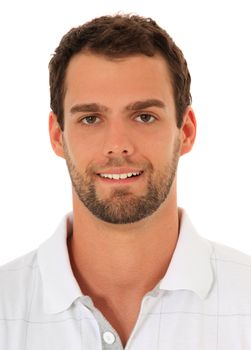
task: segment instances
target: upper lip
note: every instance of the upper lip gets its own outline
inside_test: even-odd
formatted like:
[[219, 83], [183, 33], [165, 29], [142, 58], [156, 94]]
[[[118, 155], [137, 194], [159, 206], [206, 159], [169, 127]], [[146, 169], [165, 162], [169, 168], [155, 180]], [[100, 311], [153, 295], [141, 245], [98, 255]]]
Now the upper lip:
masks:
[[121, 174], [136, 173], [140, 173], [144, 172], [140, 169], [130, 168], [111, 168], [107, 169], [97, 172], [97, 174]]

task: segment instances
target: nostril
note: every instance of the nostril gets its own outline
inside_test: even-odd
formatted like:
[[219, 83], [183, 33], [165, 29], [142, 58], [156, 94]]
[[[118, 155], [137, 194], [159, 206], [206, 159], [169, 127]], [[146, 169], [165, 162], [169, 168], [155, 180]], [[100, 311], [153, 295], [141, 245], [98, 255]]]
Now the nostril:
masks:
[[123, 142], [122, 138], [121, 140], [117, 140], [117, 142], [116, 143], [108, 140], [106, 140], [103, 146], [103, 152], [104, 154], [109, 156], [118, 155], [128, 156], [128, 155], [133, 153], [134, 152], [134, 148], [133, 144], [126, 141]]
[[[108, 155], [109, 154], [119, 153], [118, 150], [114, 150], [116, 149], [108, 151]], [[128, 154], [128, 150], [122, 150], [121, 153], [124, 154]]]

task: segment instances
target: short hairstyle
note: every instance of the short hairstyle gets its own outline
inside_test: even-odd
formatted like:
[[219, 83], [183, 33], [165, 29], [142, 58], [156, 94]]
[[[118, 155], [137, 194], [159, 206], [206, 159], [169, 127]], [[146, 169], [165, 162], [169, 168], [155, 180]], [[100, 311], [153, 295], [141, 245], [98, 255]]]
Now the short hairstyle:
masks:
[[137, 15], [123, 14], [118, 14], [113, 16], [104, 16], [96, 18], [78, 27], [72, 29], [64, 35], [61, 41], [49, 63], [49, 74], [51, 106], [52, 111], [56, 114], [58, 122], [62, 130], [64, 130], [64, 111], [63, 107], [65, 92], [65, 82], [66, 72], [70, 59], [79, 52], [87, 50], [95, 54], [101, 54], [110, 58], [120, 58], [140, 54], [151, 57], [158, 53], [162, 55], [166, 61], [170, 71], [175, 103], [177, 125], [180, 129], [183, 121], [183, 116], [187, 106], [190, 105], [192, 100], [190, 90], [191, 79], [187, 64], [182, 52], [177, 46], [165, 30], [158, 26], [156, 22], [150, 18], [141, 17]]

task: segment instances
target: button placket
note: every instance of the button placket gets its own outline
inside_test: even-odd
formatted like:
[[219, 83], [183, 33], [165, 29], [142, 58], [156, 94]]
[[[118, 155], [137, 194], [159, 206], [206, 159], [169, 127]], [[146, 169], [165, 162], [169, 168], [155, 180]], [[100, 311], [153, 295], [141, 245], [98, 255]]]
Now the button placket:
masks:
[[108, 331], [107, 331], [103, 333], [103, 339], [106, 344], [110, 345], [114, 344], [115, 340], [116, 342], [116, 338], [115, 336], [112, 332]]
[[94, 305], [90, 297], [85, 296], [81, 301], [86, 308], [88, 308], [92, 315], [95, 319], [99, 328], [99, 332], [100, 339], [102, 343], [102, 349], [105, 350], [123, 350], [123, 346], [121, 342], [120, 338], [115, 329], [113, 329], [109, 322], [106, 319], [103, 315]]

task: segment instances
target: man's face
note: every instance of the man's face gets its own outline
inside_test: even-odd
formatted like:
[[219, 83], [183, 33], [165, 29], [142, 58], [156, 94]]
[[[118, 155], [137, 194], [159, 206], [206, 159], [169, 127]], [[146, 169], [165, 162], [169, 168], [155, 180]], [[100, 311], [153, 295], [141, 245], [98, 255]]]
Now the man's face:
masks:
[[173, 190], [180, 151], [181, 132], [176, 125], [175, 106], [170, 76], [164, 59], [158, 55], [151, 57], [140, 55], [119, 59], [110, 60], [106, 57], [89, 53], [80, 53], [73, 57], [68, 66], [65, 85], [66, 91], [64, 102], [64, 130], [62, 134], [63, 154], [67, 163], [76, 197], [97, 217], [107, 222], [121, 224], [136, 222], [150, 215], [158, 209], [162, 203], [168, 200], [169, 192]]

